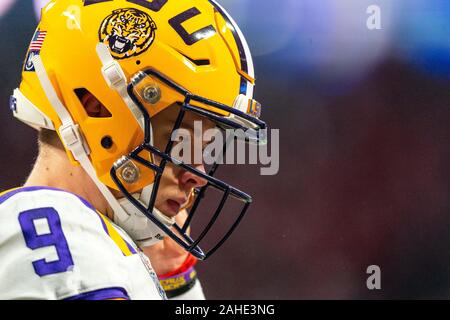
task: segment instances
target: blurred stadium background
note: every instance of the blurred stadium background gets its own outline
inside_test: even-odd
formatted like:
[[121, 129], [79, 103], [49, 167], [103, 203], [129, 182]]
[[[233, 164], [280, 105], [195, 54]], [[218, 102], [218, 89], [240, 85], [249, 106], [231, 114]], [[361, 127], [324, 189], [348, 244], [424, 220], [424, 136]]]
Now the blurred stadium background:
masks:
[[[258, 168], [239, 166], [229, 173], [229, 178], [244, 190], [251, 190], [256, 201], [238, 231], [217, 255], [198, 267], [207, 296], [213, 299], [294, 299], [450, 298], [450, 3], [445, 0], [282, 0], [218, 0], [233, 15], [245, 34], [255, 57], [258, 80], [256, 94], [265, 107], [262, 115], [272, 128], [281, 129], [281, 161], [279, 175], [266, 177], [258, 175]], [[22, 184], [36, 156], [36, 132], [12, 119], [8, 106], [9, 95], [19, 82], [22, 62], [36, 24], [37, 7], [45, 1], [19, 0], [2, 0], [0, 4], [1, 57], [0, 88], [0, 189], [4, 190]], [[380, 265], [382, 273], [382, 290], [370, 291], [366, 288], [366, 268], [373, 264]], [[381, 8], [381, 30], [368, 30], [366, 8], [373, 3]], [[253, 179], [244, 178], [247, 172]]]

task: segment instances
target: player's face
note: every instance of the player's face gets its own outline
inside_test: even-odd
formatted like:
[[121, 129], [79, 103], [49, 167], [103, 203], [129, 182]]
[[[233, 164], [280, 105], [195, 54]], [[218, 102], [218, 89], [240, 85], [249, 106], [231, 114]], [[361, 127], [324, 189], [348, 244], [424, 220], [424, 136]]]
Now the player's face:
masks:
[[[190, 201], [190, 195], [194, 188], [198, 188], [204, 186], [207, 182], [203, 179], [189, 172], [169, 163], [167, 164], [162, 176], [156, 199], [155, 205], [161, 212], [170, 217], [177, 215], [180, 211]], [[154, 144], [160, 150], [164, 151], [169, 140], [170, 140], [174, 124], [180, 110], [178, 106], [173, 106], [156, 115], [152, 120], [154, 136]], [[210, 142], [203, 139], [202, 133], [196, 133], [199, 137], [194, 137], [194, 123], [201, 120], [203, 132], [216, 126], [213, 122], [197, 115], [191, 112], [187, 112], [182, 123], [181, 128], [187, 130], [191, 136], [192, 147], [202, 148], [199, 151], [191, 149], [192, 158], [196, 151], [201, 152], [206, 144]], [[204, 173], [205, 170], [203, 163], [195, 163], [193, 158], [189, 164]], [[193, 144], [194, 138], [198, 139], [203, 143]], [[154, 159], [159, 163], [160, 159]]]

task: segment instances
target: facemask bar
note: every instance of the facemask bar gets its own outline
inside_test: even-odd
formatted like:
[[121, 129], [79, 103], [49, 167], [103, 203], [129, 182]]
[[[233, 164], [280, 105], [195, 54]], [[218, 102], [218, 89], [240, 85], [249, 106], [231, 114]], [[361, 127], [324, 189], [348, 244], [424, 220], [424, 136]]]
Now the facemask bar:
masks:
[[[193, 255], [202, 260], [206, 259], [224, 243], [236, 228], [247, 211], [252, 200], [250, 196], [239, 190], [213, 177], [179, 161], [169, 156], [172, 146], [172, 142], [166, 147], [166, 152], [162, 152], [155, 147], [145, 143], [137, 148], [126, 157], [135, 161], [155, 171], [155, 180], [150, 202], [148, 207], [143, 206], [141, 202], [137, 201], [127, 190], [117, 175], [117, 168], [113, 167], [111, 171], [112, 178], [122, 192], [127, 198], [131, 202], [146, 216], [182, 247]], [[224, 194], [213, 216], [198, 238], [194, 240], [186, 234], [186, 230], [192, 218], [181, 227], [175, 224], [174, 227], [179, 235], [176, 234], [152, 215], [158, 189], [161, 178], [167, 163], [171, 163], [181, 168], [194, 174], [207, 181], [207, 186], [215, 188]], [[236, 221], [227, 232], [225, 235], [206, 255], [199, 246], [199, 244], [207, 234], [212, 227], [219, 216], [229, 197], [234, 198], [244, 203], [243, 208]], [[161, 162], [159, 166], [156, 165], [143, 158], [139, 154], [144, 150], [150, 152], [153, 156], [157, 156], [161, 158]], [[179, 129], [182, 121], [177, 121], [173, 130]], [[185, 112], [182, 108], [178, 119], [183, 119]], [[195, 202], [197, 207], [200, 200], [196, 198]], [[192, 217], [194, 212], [192, 210], [188, 215]], [[214, 168], [217, 169], [217, 163]]]
[[[114, 166], [110, 173], [114, 182], [129, 201], [179, 245], [199, 259], [205, 260], [221, 247], [238, 226], [248, 209], [252, 200], [249, 195], [214, 177], [219, 166], [216, 162], [208, 173], [202, 172], [170, 156], [174, 141], [169, 141], [163, 153], [151, 144], [151, 127], [149, 114], [134, 92], [134, 88], [141, 79], [147, 75], [156, 78], [185, 97], [181, 105], [179, 114], [173, 128], [172, 133], [180, 128], [186, 111], [191, 111], [215, 121], [218, 125], [237, 129], [248, 130], [243, 125], [230, 118], [217, 115], [198, 107], [192, 106], [189, 102], [196, 101], [217, 108], [244, 119], [253, 125], [255, 132], [266, 128], [266, 124], [258, 119], [236, 109], [205, 98], [194, 95], [174, 82], [152, 69], [148, 69], [136, 75], [127, 88], [128, 94], [141, 111], [144, 117], [144, 142], [129, 154], [126, 158], [133, 160], [149, 168], [155, 172], [155, 179], [151, 198], [147, 207], [133, 197], [118, 177], [118, 168]], [[161, 222], [152, 214], [161, 178], [167, 163], [171, 163], [207, 181], [206, 185], [199, 190], [193, 205], [189, 211], [187, 221], [181, 226], [174, 224], [175, 232]], [[221, 239], [206, 253], [199, 247], [199, 243], [203, 240], [217, 220], [227, 201], [231, 197], [242, 202], [243, 206], [235, 221]], [[209, 222], [195, 241], [186, 232], [207, 189], [211, 187], [221, 191], [223, 195], [217, 208]], [[157, 156], [162, 160], [158, 166], [139, 155], [143, 151], [150, 152], [153, 156]], [[223, 157], [228, 141], [224, 145], [222, 153], [219, 157]]]
[[[246, 130], [251, 129], [255, 131], [258, 135], [258, 139], [262, 130], [267, 128], [266, 123], [251, 115], [231, 107], [209, 99], [192, 94], [187, 90], [170, 79], [167, 78], [158, 72], [152, 69], [147, 69], [137, 74], [128, 86], [128, 93], [132, 100], [136, 103], [143, 113], [148, 115], [147, 111], [136, 96], [133, 90], [137, 83], [146, 76], [154, 77], [171, 88], [175, 90], [185, 98], [184, 105], [187, 110], [193, 111], [214, 121], [220, 126], [229, 128]], [[191, 101], [202, 103], [229, 113], [245, 120], [250, 123], [253, 127], [247, 127], [234, 120], [230, 117], [224, 117], [204, 109], [192, 106], [188, 103]], [[150, 128], [146, 128], [145, 133], [145, 140], [147, 141], [150, 134]]]
[[[179, 232], [181, 233], [185, 233], [190, 225], [195, 214], [202, 199], [205, 195], [205, 193], [210, 186], [210, 184], [206, 184], [205, 186], [197, 190], [195, 190], [196, 194], [195, 200], [190, 210], [187, 218], [183, 226]], [[246, 209], [245, 207], [245, 211], [241, 212], [241, 213], [236, 220], [229, 230], [222, 239], [218, 242], [216, 246], [212, 248], [209, 252], [210, 255], [216, 251], [228, 238], [234, 231], [237, 227], [244, 216]], [[212, 177], [216, 172], [219, 166], [220, 159], [223, 158], [230, 143], [234, 138], [229, 137], [225, 143], [222, 152], [219, 156], [218, 161], [214, 163], [210, 170], [209, 169], [208, 175]], [[218, 216], [214, 215], [210, 222], [203, 233], [199, 237], [197, 241], [199, 241], [205, 236], [207, 231], [211, 228]], [[245, 203], [247, 207], [251, 204], [251, 198], [249, 203]]]

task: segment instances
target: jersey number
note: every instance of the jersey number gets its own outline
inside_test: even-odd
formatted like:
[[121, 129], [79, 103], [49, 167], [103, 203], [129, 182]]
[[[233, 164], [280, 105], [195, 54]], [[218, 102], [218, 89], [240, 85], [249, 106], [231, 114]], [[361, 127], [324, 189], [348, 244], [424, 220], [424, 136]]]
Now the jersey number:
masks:
[[[42, 277], [47, 275], [69, 271], [74, 264], [67, 242], [62, 230], [60, 217], [55, 209], [51, 208], [39, 208], [21, 212], [19, 215], [19, 221], [27, 247], [33, 250], [48, 247], [54, 247], [58, 256], [58, 260], [49, 262], [44, 259], [36, 260], [32, 262], [36, 274]], [[39, 235], [36, 229], [37, 223], [47, 229]]]

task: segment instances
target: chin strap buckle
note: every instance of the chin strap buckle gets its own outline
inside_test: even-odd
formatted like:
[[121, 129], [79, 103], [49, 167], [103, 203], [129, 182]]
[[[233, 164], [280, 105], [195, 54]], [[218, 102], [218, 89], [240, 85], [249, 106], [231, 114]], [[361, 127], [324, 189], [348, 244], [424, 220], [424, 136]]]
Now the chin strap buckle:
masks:
[[84, 140], [81, 135], [79, 127], [77, 124], [70, 123], [68, 124], [62, 125], [59, 129], [60, 136], [62, 141], [67, 148], [71, 151], [75, 159], [79, 160], [81, 155], [89, 155], [90, 151], [88, 147], [84, 142]]
[[109, 51], [109, 48], [103, 43], [98, 43], [96, 48], [97, 54], [102, 64], [101, 70], [104, 78], [108, 86], [116, 91], [121, 97], [124, 102], [132, 113], [136, 120], [143, 130], [145, 129], [144, 119], [143, 115], [139, 108], [133, 101], [129, 95], [127, 89], [127, 80], [126, 76], [119, 63], [114, 59]]
[[115, 89], [117, 90], [123, 88], [123, 86], [126, 86], [126, 79], [125, 75], [118, 62], [116, 61], [108, 61], [110, 62], [102, 67], [102, 72], [107, 83], [110, 87]]

